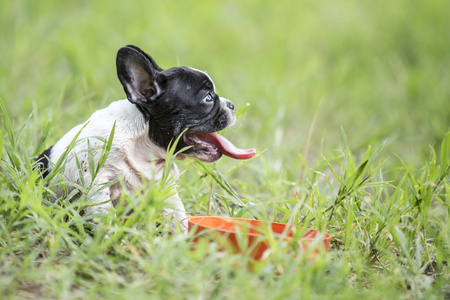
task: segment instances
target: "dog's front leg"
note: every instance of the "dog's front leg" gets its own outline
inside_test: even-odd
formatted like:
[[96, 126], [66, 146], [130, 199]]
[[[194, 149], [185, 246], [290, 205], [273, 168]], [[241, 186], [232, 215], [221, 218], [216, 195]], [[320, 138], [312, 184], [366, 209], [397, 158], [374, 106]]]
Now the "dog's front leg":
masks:
[[111, 209], [113, 205], [112, 206], [110, 187], [104, 187], [103, 184], [108, 181], [107, 179], [103, 180], [101, 178], [97, 178], [92, 186], [93, 191], [94, 190], [93, 194], [88, 197], [89, 206], [84, 209], [85, 214], [106, 214]]
[[178, 222], [180, 223], [180, 226], [184, 234], [186, 235], [188, 231], [188, 224], [184, 206], [179, 196], [178, 195], [174, 195], [164, 201], [168, 204], [167, 208], [163, 209], [162, 214], [164, 216], [169, 218], [172, 217]]

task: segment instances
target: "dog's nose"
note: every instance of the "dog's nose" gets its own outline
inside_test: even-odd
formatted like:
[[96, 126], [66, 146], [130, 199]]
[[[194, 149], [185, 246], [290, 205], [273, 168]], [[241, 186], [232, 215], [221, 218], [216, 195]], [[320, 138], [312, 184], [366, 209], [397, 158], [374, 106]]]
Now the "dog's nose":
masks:
[[227, 107], [231, 109], [232, 110], [234, 110], [234, 104], [230, 101], [228, 99], [227, 103]]

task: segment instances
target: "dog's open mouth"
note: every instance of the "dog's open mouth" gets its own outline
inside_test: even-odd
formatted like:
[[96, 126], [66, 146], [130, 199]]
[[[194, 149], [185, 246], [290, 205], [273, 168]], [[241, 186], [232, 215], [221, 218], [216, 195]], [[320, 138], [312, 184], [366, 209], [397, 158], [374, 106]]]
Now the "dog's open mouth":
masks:
[[188, 145], [193, 147], [196, 151], [201, 151], [210, 156], [216, 156], [220, 157], [222, 154], [230, 157], [236, 159], [248, 159], [253, 157], [256, 153], [255, 149], [240, 149], [235, 146], [227, 139], [221, 135], [215, 132], [211, 133], [200, 132], [196, 131], [188, 131], [183, 135], [184, 140]]

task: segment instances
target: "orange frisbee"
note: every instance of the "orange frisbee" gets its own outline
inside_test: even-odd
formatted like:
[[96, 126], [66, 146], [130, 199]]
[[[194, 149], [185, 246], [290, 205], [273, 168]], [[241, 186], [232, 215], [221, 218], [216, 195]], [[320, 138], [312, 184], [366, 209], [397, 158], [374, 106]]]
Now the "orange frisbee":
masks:
[[[270, 244], [269, 239], [274, 237], [278, 244], [280, 241], [284, 247], [288, 247], [296, 232], [302, 232], [302, 237], [298, 239], [298, 247], [300, 251], [306, 251], [309, 247], [313, 247], [309, 259], [322, 250], [328, 251], [331, 239], [330, 234], [320, 234], [317, 230], [279, 223], [273, 222], [227, 217], [197, 216], [188, 219], [188, 228], [189, 232], [194, 232], [194, 242], [198, 242], [202, 239], [207, 239], [216, 241], [222, 249], [226, 249], [233, 253], [247, 253], [256, 260], [261, 260], [266, 258], [270, 253]], [[318, 243], [314, 243], [317, 239], [321, 239]]]

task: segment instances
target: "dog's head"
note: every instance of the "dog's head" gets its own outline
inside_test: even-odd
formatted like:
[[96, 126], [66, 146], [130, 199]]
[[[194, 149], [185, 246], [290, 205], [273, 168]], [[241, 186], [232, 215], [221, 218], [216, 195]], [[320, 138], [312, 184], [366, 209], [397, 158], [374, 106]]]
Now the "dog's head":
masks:
[[234, 106], [231, 101], [221, 97], [216, 93], [214, 83], [206, 73], [189, 67], [174, 67], [164, 70], [159, 67], [151, 57], [136, 46], [130, 45], [119, 49], [116, 61], [118, 77], [123, 86], [128, 99], [131, 103], [135, 104], [144, 115], [150, 126], [149, 136], [151, 140], [159, 146], [167, 150], [170, 143], [175, 141], [180, 134], [184, 132], [177, 145], [176, 152], [187, 146], [192, 146], [181, 155], [194, 157], [202, 161], [211, 162], [218, 160], [223, 154], [238, 159], [244, 159], [252, 157], [255, 153], [254, 149], [248, 150], [238, 149], [230, 142], [216, 132], [224, 129], [233, 124], [235, 120]]

